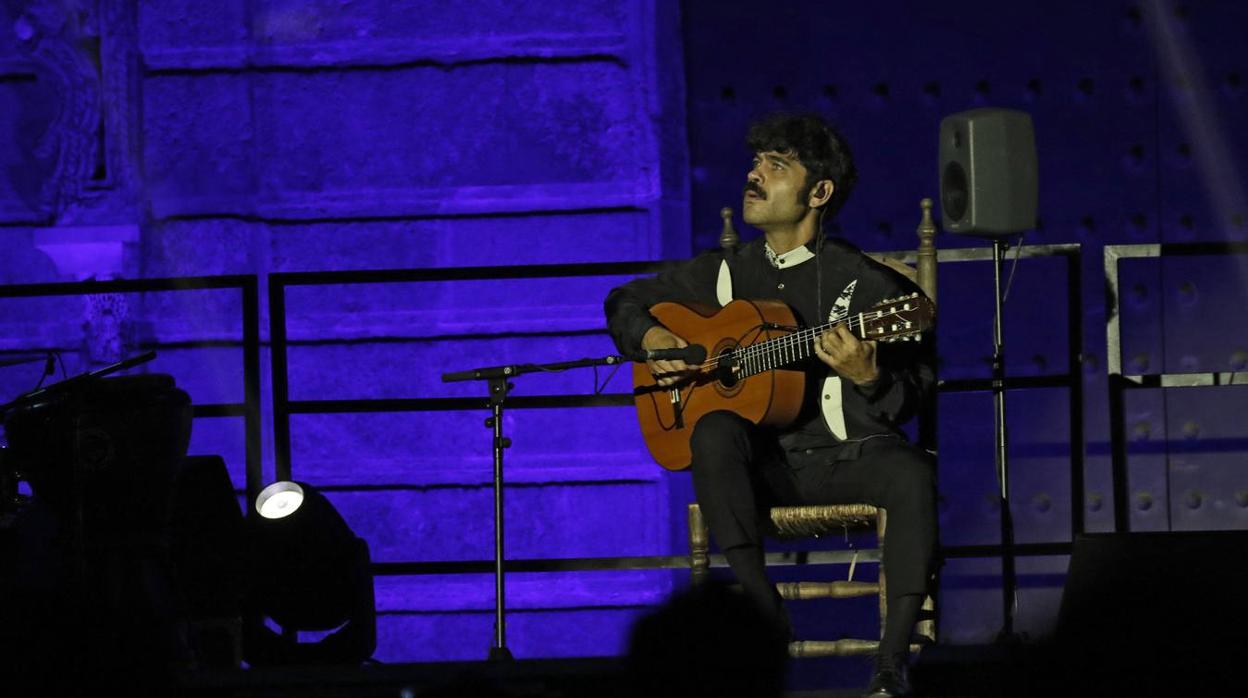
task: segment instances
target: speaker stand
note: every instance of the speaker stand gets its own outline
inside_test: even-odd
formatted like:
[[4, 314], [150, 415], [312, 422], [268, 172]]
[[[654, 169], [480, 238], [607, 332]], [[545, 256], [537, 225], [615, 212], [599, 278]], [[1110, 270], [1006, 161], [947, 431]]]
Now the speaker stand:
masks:
[[1014, 629], [1017, 584], [1014, 549], [1014, 530], [1009, 493], [1008, 442], [1005, 402], [1005, 360], [1004, 349], [1001, 275], [1003, 258], [1008, 245], [1002, 238], [995, 238], [993, 243], [994, 309], [994, 349], [992, 359], [992, 379], [995, 429], [994, 438], [996, 471], [999, 487], [999, 492], [1002, 556], [1003, 624], [998, 640], [1004, 642], [1016, 641]]

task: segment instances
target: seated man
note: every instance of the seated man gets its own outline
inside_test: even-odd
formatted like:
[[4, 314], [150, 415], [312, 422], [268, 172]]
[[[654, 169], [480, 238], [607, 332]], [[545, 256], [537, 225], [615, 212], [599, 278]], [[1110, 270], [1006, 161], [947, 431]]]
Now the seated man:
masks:
[[[778, 594], [765, 573], [762, 528], [766, 507], [866, 502], [887, 509], [888, 541], [884, 554], [887, 575], [888, 613], [869, 696], [899, 696], [907, 690], [905, 672], [910, 637], [928, 587], [937, 537], [934, 466], [930, 455], [908, 442], [898, 427], [914, 414], [934, 385], [932, 342], [883, 344], [859, 340], [842, 324], [815, 340], [815, 356], [797, 366], [807, 375], [804, 402], [796, 421], [782, 429], [763, 428], [728, 411], [711, 412], [696, 423], [691, 439], [693, 481], [697, 498], [713, 536], [747, 595], [787, 629], [788, 621]], [[825, 238], [821, 229], [827, 213], [836, 215], [857, 179], [852, 157], [842, 138], [818, 116], [774, 115], [752, 126], [746, 142], [755, 155], [744, 189], [743, 218], [765, 234], [734, 253], [707, 252], [655, 277], [634, 280], [611, 291], [605, 303], [610, 332], [620, 352], [633, 357], [645, 351], [688, 346], [685, 340], [657, 322], [647, 309], [662, 301], [695, 302], [718, 307], [733, 298], [785, 301], [800, 325], [809, 327], [845, 319], [887, 299], [919, 290], [909, 281], [842, 240]], [[648, 362], [660, 385], [676, 384], [693, 370], [680, 359]]]

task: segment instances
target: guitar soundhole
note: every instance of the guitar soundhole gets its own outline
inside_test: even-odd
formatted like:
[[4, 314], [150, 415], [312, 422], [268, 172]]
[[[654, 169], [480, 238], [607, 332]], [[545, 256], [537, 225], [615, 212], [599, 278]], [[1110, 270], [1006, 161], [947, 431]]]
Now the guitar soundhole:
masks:
[[730, 397], [738, 393], [744, 387], [739, 375], [739, 363], [735, 353], [735, 344], [731, 342], [725, 342], [715, 348], [716, 366], [714, 373], [716, 380], [715, 388], [718, 393], [725, 397]]

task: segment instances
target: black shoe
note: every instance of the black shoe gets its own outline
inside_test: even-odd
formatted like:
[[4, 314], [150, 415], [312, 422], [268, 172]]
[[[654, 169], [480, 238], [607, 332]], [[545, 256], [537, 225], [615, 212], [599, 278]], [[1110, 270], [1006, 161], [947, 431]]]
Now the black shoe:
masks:
[[890, 698], [909, 695], [908, 668], [906, 655], [902, 654], [877, 656], [875, 670], [867, 692], [863, 698]]

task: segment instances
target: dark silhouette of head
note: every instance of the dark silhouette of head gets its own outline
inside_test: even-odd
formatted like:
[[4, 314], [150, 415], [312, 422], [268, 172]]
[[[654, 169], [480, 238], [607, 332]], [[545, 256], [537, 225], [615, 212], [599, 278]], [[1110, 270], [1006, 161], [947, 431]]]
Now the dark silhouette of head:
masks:
[[782, 630], [749, 599], [723, 584], [707, 583], [676, 594], [661, 608], [640, 620], [634, 627], [627, 664], [633, 695], [729, 698], [779, 698], [783, 692], [787, 655], [787, 640]]

